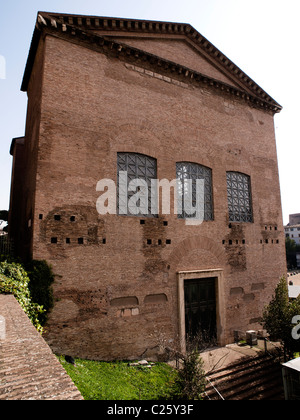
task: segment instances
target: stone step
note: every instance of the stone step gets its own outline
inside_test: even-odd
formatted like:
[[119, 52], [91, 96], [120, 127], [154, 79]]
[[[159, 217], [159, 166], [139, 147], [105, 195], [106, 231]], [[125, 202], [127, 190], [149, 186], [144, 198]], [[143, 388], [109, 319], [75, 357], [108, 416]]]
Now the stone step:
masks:
[[257, 358], [244, 360], [214, 372], [208, 378], [210, 381], [206, 388], [206, 395], [208, 399], [221, 399], [215, 389], [216, 388], [225, 400], [230, 400], [274, 399], [283, 399], [283, 387], [280, 363], [272, 358], [263, 356]]

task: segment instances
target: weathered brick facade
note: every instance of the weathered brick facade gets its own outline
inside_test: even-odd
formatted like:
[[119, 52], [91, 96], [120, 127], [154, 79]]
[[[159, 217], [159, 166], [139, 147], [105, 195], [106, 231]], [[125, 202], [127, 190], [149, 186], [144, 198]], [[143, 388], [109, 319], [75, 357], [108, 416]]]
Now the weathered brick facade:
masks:
[[[24, 215], [19, 225], [23, 239], [23, 256], [46, 260], [53, 266], [56, 276], [54, 287], [56, 302], [48, 323], [46, 339], [55, 351], [95, 359], [136, 358], [163, 341], [171, 347], [180, 337], [183, 347], [185, 334], [184, 284], [189, 279], [216, 279], [216, 321], [218, 344], [223, 345], [233, 341], [233, 330], [260, 329], [259, 320], [264, 306], [270, 299], [280, 276], [286, 272], [280, 193], [273, 116], [282, 108], [239, 69], [189, 25], [174, 24], [49, 14], [41, 13], [38, 19], [22, 87], [28, 94], [28, 113], [23, 156], [25, 163], [23, 195], [20, 200]], [[117, 181], [117, 155], [121, 152], [142, 154], [157, 159], [157, 179], [176, 179], [176, 162], [193, 162], [212, 169], [213, 220], [205, 221], [199, 226], [188, 226], [173, 213], [152, 218], [97, 214], [96, 203], [100, 193], [96, 191], [97, 181], [106, 178]], [[229, 222], [226, 173], [230, 171], [247, 174], [251, 180], [253, 223]]]

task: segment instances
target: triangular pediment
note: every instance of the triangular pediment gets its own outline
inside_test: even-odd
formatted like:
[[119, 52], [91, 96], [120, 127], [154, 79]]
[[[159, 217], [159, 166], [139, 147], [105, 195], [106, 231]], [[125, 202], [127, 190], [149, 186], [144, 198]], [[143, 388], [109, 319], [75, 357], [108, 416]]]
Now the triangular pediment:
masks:
[[39, 12], [33, 42], [24, 76], [22, 88], [26, 90], [26, 86], [31, 69], [31, 64], [35, 56], [35, 39], [39, 37], [38, 32], [42, 30], [56, 31], [66, 37], [71, 35], [74, 39], [78, 38], [94, 44], [103, 45], [109, 44], [109, 49], [123, 55], [125, 50], [127, 55], [138, 57], [142, 56], [151, 62], [155, 61], [167, 71], [176, 71], [187, 76], [211, 85], [241, 97], [245, 97], [257, 105], [277, 112], [281, 110], [281, 106], [221, 52], [189, 24], [112, 18]]
[[199, 48], [198, 48], [186, 39], [182, 38], [177, 39], [173, 38], [151, 37], [144, 38], [136, 37], [113, 37], [114, 40], [142, 50], [178, 64], [196, 71], [211, 78], [236, 87], [240, 87], [229, 74], [228, 75], [214, 64], [214, 62], [204, 55]]

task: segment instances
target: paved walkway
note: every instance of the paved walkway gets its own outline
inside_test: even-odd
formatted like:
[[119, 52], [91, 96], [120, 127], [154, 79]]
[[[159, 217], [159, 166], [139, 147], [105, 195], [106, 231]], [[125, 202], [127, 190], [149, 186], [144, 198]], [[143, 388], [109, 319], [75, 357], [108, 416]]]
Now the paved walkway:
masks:
[[69, 377], [44, 340], [34, 327], [16, 300], [13, 295], [0, 295], [0, 400], [83, 400], [82, 396]]
[[[225, 347], [217, 348], [210, 349], [200, 354], [204, 362], [204, 368], [205, 372], [209, 372], [220, 369], [224, 368], [233, 363], [236, 363], [246, 358], [253, 357], [264, 354], [264, 343], [262, 340], [258, 340], [258, 345], [254, 347], [251, 347], [247, 345], [243, 346], [240, 346], [236, 344], [230, 344]], [[269, 343], [268, 346], [268, 350], [274, 350], [275, 347], [279, 346], [279, 343]]]

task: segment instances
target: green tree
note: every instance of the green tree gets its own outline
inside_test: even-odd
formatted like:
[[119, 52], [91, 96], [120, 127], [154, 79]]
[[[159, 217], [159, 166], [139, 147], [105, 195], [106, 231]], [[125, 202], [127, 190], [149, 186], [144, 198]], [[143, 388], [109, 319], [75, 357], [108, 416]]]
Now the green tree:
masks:
[[8, 221], [8, 211], [6, 210], [0, 210], [0, 220], [7, 221]]
[[292, 239], [288, 237], [286, 239], [286, 251], [287, 253], [291, 253], [296, 252], [297, 248], [297, 246], [296, 242]]
[[200, 356], [199, 352], [195, 349], [192, 350], [187, 352], [187, 353], [182, 359], [182, 363], [181, 367], [178, 372], [178, 377], [175, 383], [175, 398], [182, 400], [198, 400], [202, 399], [203, 392], [205, 391], [206, 381], [206, 377], [205, 372], [203, 368], [203, 361]]
[[282, 277], [275, 290], [275, 294], [263, 314], [263, 325], [264, 327], [270, 335], [271, 339], [280, 341], [283, 344], [285, 351], [290, 358], [293, 358], [293, 353], [300, 350], [300, 341], [293, 338], [292, 335], [293, 326], [292, 321], [295, 316], [300, 315], [300, 297], [291, 302], [289, 298], [287, 282], [285, 277]]
[[285, 242], [286, 250], [286, 254], [287, 264], [289, 269], [292, 269], [297, 266], [297, 262], [296, 255], [297, 252], [300, 252], [300, 245], [297, 245], [295, 241], [292, 239], [288, 237], [287, 237]]

